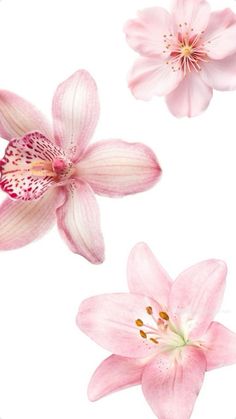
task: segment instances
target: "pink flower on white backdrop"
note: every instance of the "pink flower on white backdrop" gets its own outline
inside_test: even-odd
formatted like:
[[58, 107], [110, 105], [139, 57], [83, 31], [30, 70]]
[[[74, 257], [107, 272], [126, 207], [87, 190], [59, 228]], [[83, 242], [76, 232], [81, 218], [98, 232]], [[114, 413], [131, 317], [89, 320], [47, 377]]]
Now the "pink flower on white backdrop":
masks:
[[198, 263], [181, 273], [174, 282], [158, 262], [147, 245], [140, 243], [131, 251], [128, 262], [128, 284], [130, 293], [100, 295], [87, 299], [81, 304], [77, 318], [77, 324], [90, 338], [114, 354], [102, 362], [95, 372], [89, 385], [88, 394], [90, 400], [94, 401], [115, 391], [135, 385], [141, 384], [145, 398], [159, 419], [186, 419], [190, 418], [196, 399], [201, 388], [206, 371], [236, 363], [236, 335], [221, 324], [213, 320], [221, 304], [224, 292], [227, 269], [225, 263], [219, 260], [209, 260]]
[[99, 211], [94, 193], [111, 197], [122, 196], [144, 191], [153, 186], [161, 175], [161, 170], [155, 155], [150, 148], [140, 143], [130, 143], [116, 139], [101, 141], [88, 146], [99, 117], [99, 103], [96, 83], [87, 71], [80, 69], [58, 87], [53, 99], [52, 112], [54, 126], [53, 129], [41, 113], [27, 101], [8, 91], [0, 91], [0, 135], [10, 141], [0, 164], [1, 179], [0, 186], [10, 197], [0, 207], [0, 250], [8, 250], [26, 245], [47, 231], [56, 219], [60, 233], [72, 251], [83, 256], [93, 263], [101, 263], [104, 258], [104, 245], [100, 225]]
[[208, 106], [213, 94], [213, 89], [220, 90], [229, 90], [236, 89], [236, 15], [229, 9], [211, 12], [209, 4], [204, 0], [172, 0], [171, 14], [161, 7], [148, 8], [138, 12], [137, 19], [128, 21], [125, 28], [128, 44], [142, 56], [134, 65], [129, 75], [129, 87], [136, 98], [149, 101], [154, 95], [165, 96], [168, 108], [175, 117], [193, 117], [205, 110]]

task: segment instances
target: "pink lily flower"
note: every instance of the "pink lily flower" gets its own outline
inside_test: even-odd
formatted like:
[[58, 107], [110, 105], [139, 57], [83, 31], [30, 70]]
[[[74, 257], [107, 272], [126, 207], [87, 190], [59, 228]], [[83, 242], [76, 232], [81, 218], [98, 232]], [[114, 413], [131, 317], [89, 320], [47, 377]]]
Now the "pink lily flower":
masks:
[[76, 72], [59, 86], [53, 99], [52, 111], [54, 130], [41, 113], [28, 102], [14, 94], [6, 91], [0, 91], [0, 135], [10, 141], [6, 149], [4, 157], [0, 163], [0, 187], [10, 196], [0, 207], [0, 250], [14, 249], [26, 245], [46, 232], [56, 219], [60, 233], [72, 251], [81, 255], [93, 263], [101, 263], [104, 258], [104, 245], [100, 225], [99, 209], [94, 194], [115, 197], [144, 191], [153, 186], [160, 177], [161, 169], [154, 153], [146, 146], [140, 143], [130, 143], [115, 139], [99, 142], [88, 146], [99, 117], [99, 103], [96, 83], [87, 71], [82, 70]]
[[142, 56], [134, 65], [129, 75], [129, 87], [136, 98], [149, 101], [154, 95], [165, 96], [167, 105], [171, 113], [177, 117], [192, 117], [197, 115], [207, 108], [213, 95], [213, 89], [220, 90], [229, 90], [236, 89], [236, 15], [229, 9], [211, 13], [209, 4], [204, 0], [173, 0], [171, 14], [161, 7], [148, 8], [138, 12], [137, 19], [128, 21], [125, 27], [128, 45]]
[[205, 371], [231, 364], [236, 362], [236, 334], [229, 330], [213, 319], [220, 306], [225, 288], [226, 266], [221, 260], [207, 260], [193, 266], [181, 273], [174, 283], [156, 259], [147, 245], [140, 243], [131, 251], [128, 262], [128, 284], [130, 293], [110, 294], [89, 298], [82, 303], [77, 317], [77, 324], [90, 338], [114, 354], [102, 362], [95, 372], [89, 384], [88, 395], [90, 400], [94, 401], [115, 391], [135, 385], [141, 384], [145, 398], [159, 419], [189, 419], [203, 382]]

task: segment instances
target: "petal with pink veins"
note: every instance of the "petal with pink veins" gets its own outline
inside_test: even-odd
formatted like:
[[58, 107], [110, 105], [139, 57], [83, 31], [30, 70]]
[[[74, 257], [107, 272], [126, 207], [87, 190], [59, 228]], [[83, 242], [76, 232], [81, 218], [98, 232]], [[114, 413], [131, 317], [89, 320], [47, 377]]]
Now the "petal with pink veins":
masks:
[[63, 191], [59, 188], [52, 188], [47, 194], [37, 201], [26, 202], [18, 201], [13, 201], [10, 199], [5, 200], [0, 207], [0, 217], [1, 221], [0, 228], [0, 250], [9, 250], [22, 247], [40, 237], [54, 224], [56, 209], [63, 202], [64, 196]]
[[145, 243], [139, 243], [131, 251], [128, 261], [128, 283], [130, 292], [147, 296], [153, 298], [160, 303], [163, 309], [167, 307], [169, 294], [172, 284], [172, 280], [164, 269], [159, 263], [149, 248]]
[[144, 370], [142, 381], [143, 392], [146, 399], [152, 409], [159, 419], [189, 419], [191, 415], [196, 399], [203, 383], [206, 366], [206, 360], [203, 353], [199, 349], [188, 346], [181, 349], [177, 349], [175, 353], [166, 353], [158, 355]]
[[81, 304], [77, 318], [77, 323], [80, 329], [85, 333], [93, 340], [101, 346], [113, 353], [117, 355], [133, 358], [140, 358], [150, 356], [158, 351], [158, 345], [153, 344], [149, 339], [141, 337], [140, 330], [136, 324], [136, 319], [141, 319], [145, 324], [151, 321], [149, 316], [145, 308], [151, 306], [157, 317], [161, 307], [153, 300], [147, 297], [133, 294], [123, 294], [107, 294], [94, 297], [87, 299]]
[[161, 169], [155, 155], [149, 147], [139, 143], [130, 143], [119, 140], [110, 140], [108, 141], [100, 141], [90, 146], [77, 166], [77, 170], [78, 176], [89, 184], [95, 193], [112, 197], [126, 195], [144, 191], [155, 185], [161, 174]]
[[217, 90], [221, 90], [223, 91], [236, 89], [236, 54], [234, 54], [222, 60], [213, 60], [206, 64], [202, 65], [201, 76], [205, 83], [211, 87]]
[[31, 131], [39, 131], [52, 141], [53, 138], [52, 133], [52, 129], [50, 125], [44, 116], [31, 104], [27, 101], [13, 93], [4, 90], [0, 90], [0, 135], [5, 139], [10, 140], [14, 138], [18, 138], [22, 136]]
[[189, 335], [192, 339], [201, 337], [205, 333], [216, 314], [222, 302], [225, 286], [225, 281], [227, 270], [225, 263], [219, 260], [211, 260], [203, 261], [189, 268], [180, 274], [174, 282], [171, 291], [169, 300], [170, 316], [173, 321], [178, 324], [180, 328], [185, 327], [190, 331]]
[[193, 117], [198, 115], [205, 110], [208, 106], [212, 98], [213, 94], [212, 88], [207, 85], [202, 79], [198, 73], [189, 73], [184, 79], [176, 89], [166, 97], [167, 106], [172, 114], [177, 117]]
[[236, 363], [236, 334], [221, 324], [216, 322], [212, 322], [205, 335], [201, 339], [202, 344], [202, 348], [204, 351], [207, 362], [207, 370], [211, 370], [215, 368], [218, 368]]
[[100, 218], [99, 209], [94, 194], [90, 187], [86, 184], [77, 180], [72, 180], [66, 188], [66, 198], [65, 202], [57, 211], [57, 221], [59, 230], [62, 236], [72, 251], [81, 255], [94, 264], [102, 263], [104, 259], [104, 244], [100, 226]]
[[65, 81], [59, 85], [54, 96], [52, 110], [54, 123], [54, 127], [56, 143], [64, 148], [67, 155], [75, 162], [77, 161], [87, 146], [94, 132], [99, 116], [99, 102], [97, 88], [95, 81], [87, 71], [83, 70], [79, 70]]
[[111, 393], [136, 385], [141, 384], [142, 376], [143, 371], [145, 366], [149, 359], [136, 359], [118, 356], [116, 355], [111, 355], [100, 364], [93, 375], [90, 381], [88, 389], [88, 396], [91, 401], [95, 401]]
[[155, 56], [162, 53], [165, 48], [164, 39], [165, 41], [165, 35], [169, 35], [172, 31], [172, 23], [170, 14], [164, 9], [159, 7], [151, 7], [138, 12], [138, 18], [133, 20], [129, 20], [125, 25], [124, 29], [129, 46], [142, 55], [147, 56]]
[[173, 71], [171, 64], [171, 61], [166, 60], [160, 57], [154, 58], [141, 58], [136, 61], [134, 65], [129, 74], [128, 81], [129, 87], [133, 95], [138, 99], [146, 100], [150, 100], [153, 96], [158, 95], [160, 96], [168, 94], [177, 88], [183, 78], [183, 71]]
[[208, 2], [204, 0], [173, 0], [173, 4], [172, 11], [176, 25], [180, 33], [184, 30], [191, 30], [194, 34], [198, 33], [202, 31], [207, 27], [210, 15], [210, 7]]

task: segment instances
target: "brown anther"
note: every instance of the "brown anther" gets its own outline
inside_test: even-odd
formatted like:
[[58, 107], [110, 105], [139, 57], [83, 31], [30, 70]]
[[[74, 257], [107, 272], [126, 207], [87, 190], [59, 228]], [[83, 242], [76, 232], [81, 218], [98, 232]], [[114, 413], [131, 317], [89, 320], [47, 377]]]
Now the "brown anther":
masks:
[[179, 27], [182, 27], [182, 24], [179, 24]]
[[168, 321], [169, 319], [169, 317], [167, 313], [162, 311], [158, 313], [160, 314], [159, 315], [161, 319]]
[[148, 306], [147, 308], [146, 306], [146, 310], [147, 314], [152, 315], [153, 314], [153, 310], [151, 306]]
[[138, 327], [142, 327], [143, 325], [143, 321], [141, 319], [137, 319], [135, 322]]
[[185, 24], [185, 26], [189, 25], [186, 23], [188, 22], [183, 23]]
[[152, 338], [150, 338], [150, 341], [156, 344], [158, 344], [160, 343], [156, 340], [158, 339]]
[[147, 335], [143, 330], [139, 330], [141, 331], [139, 332], [142, 338], [147, 339]]

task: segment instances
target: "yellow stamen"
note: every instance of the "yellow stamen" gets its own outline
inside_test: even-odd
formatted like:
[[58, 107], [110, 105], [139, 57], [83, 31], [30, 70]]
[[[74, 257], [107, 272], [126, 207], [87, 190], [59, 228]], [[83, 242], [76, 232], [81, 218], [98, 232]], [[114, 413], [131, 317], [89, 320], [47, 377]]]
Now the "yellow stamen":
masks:
[[160, 343], [156, 340], [158, 339], [152, 338], [150, 338], [150, 341], [156, 344], [158, 344]]
[[138, 327], [142, 327], [143, 325], [143, 321], [141, 319], [137, 319], [135, 322]]
[[146, 310], [147, 314], [152, 315], [153, 314], [153, 310], [151, 306], [148, 306], [147, 308], [146, 306]]
[[139, 332], [142, 338], [146, 339], [147, 338], [147, 334], [142, 330], [139, 331], [141, 332]]
[[182, 47], [181, 52], [182, 52], [182, 56], [187, 57], [189, 57], [192, 53], [192, 47], [188, 45], [186, 45]]
[[169, 319], [169, 317], [167, 313], [162, 311], [158, 313], [160, 314], [159, 315], [161, 319], [168, 321]]

